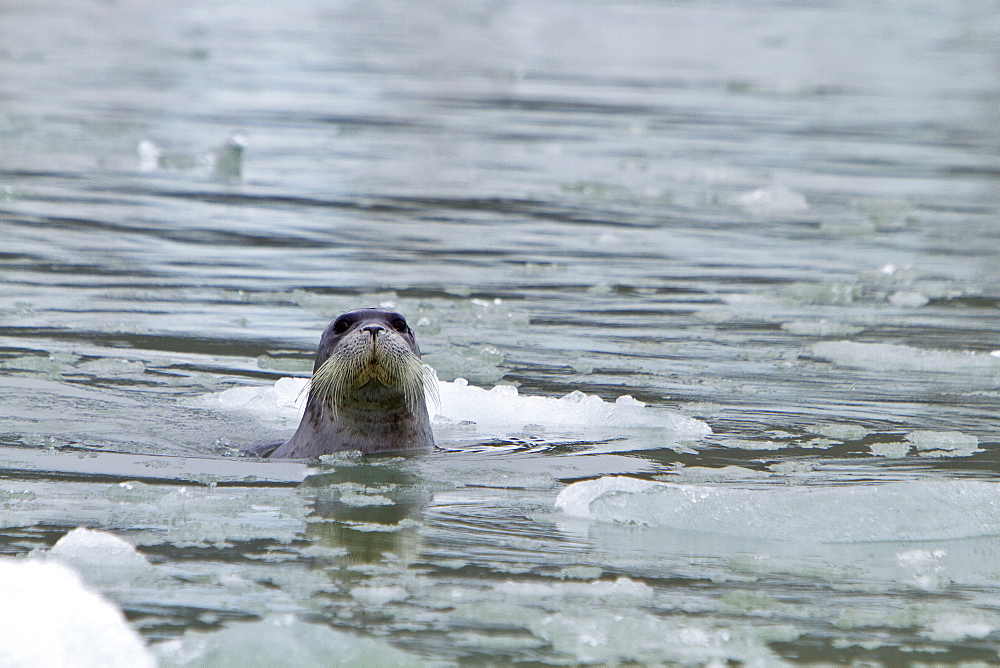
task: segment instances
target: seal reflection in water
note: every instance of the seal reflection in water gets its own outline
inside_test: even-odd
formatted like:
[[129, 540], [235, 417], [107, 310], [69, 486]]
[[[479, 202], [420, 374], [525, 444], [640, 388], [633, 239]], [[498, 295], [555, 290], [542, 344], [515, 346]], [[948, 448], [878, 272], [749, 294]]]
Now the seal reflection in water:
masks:
[[305, 413], [293, 437], [274, 451], [271, 458], [308, 458], [345, 450], [358, 450], [364, 453], [372, 453], [427, 448], [435, 446], [424, 395], [428, 391], [435, 399], [437, 390], [432, 374], [423, 366], [413, 332], [400, 314], [372, 308], [349, 311], [335, 319], [323, 333], [315, 361]]

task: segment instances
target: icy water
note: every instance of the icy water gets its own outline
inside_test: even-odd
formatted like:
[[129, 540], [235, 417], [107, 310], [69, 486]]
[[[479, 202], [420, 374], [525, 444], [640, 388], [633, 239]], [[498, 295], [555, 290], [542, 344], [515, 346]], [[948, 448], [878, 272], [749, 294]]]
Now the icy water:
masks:
[[[0, 5], [0, 594], [4, 603], [4, 665], [70, 665], [245, 666], [249, 665], [994, 664], [1000, 662], [1000, 485], [996, 484], [1000, 395], [1000, 17], [993, 2], [420, 2], [122, 2], [63, 0]], [[322, 328], [342, 309], [391, 304], [408, 317], [443, 390], [434, 426], [441, 450], [412, 458], [329, 457], [317, 463], [261, 462], [234, 456], [241, 447], [289, 436], [297, 421], [296, 402]], [[99, 627], [106, 657], [71, 644], [84, 621]], [[85, 586], [124, 612], [123, 623]]]

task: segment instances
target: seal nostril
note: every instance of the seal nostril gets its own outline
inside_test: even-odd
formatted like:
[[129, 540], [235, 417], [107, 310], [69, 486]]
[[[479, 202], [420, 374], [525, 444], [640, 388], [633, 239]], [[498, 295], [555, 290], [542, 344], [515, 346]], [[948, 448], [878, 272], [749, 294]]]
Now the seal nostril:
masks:
[[368, 332], [372, 334], [373, 336], [380, 332], [385, 331], [385, 327], [381, 325], [375, 324], [370, 324], [372, 325], [367, 325], [361, 328], [362, 331]]

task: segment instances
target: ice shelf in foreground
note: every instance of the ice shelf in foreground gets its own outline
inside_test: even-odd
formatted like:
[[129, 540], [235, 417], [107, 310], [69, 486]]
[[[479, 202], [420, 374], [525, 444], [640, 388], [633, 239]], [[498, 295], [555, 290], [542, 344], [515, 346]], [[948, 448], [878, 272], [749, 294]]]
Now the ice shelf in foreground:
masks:
[[868, 485], [788, 486], [741, 488], [728, 485], [693, 485], [650, 481], [625, 477], [605, 477], [571, 484], [559, 493], [554, 505], [569, 515], [594, 520], [763, 539], [811, 542], [870, 542], [959, 539], [981, 536], [1000, 536], [1000, 484], [978, 480], [921, 480]]

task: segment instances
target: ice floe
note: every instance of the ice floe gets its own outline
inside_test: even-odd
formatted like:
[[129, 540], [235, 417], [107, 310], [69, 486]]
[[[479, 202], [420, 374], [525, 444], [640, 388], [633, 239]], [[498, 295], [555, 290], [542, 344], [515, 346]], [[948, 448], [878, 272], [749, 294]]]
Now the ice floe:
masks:
[[984, 451], [978, 447], [979, 441], [976, 436], [953, 431], [944, 432], [920, 430], [908, 433], [905, 438], [924, 456], [950, 457], [965, 456]]
[[1000, 484], [977, 480], [923, 480], [866, 485], [788, 486], [749, 489], [725, 485], [694, 485], [652, 481], [616, 476], [573, 483], [560, 492], [554, 505], [571, 516], [603, 522], [611, 522], [775, 540], [814, 542], [871, 542], [957, 539], [981, 536], [1000, 536]]
[[187, 631], [182, 638], [161, 643], [154, 647], [162, 668], [200, 667], [225, 668], [243, 668], [247, 666], [295, 666], [299, 668], [342, 666], [394, 667], [427, 665], [420, 657], [399, 650], [382, 640], [361, 637], [347, 632], [335, 630], [324, 624], [314, 624], [300, 621], [289, 615], [268, 617], [261, 621], [230, 624], [220, 631], [209, 633]]
[[904, 345], [845, 341], [815, 343], [811, 349], [813, 354], [841, 366], [882, 371], [920, 371], [962, 373], [974, 375], [1000, 375], [1000, 358], [985, 353], [924, 349]]
[[588, 610], [572, 609], [551, 614], [531, 625], [532, 633], [550, 643], [556, 651], [568, 655], [579, 663], [613, 665], [626, 662], [644, 665], [698, 665], [721, 666], [733, 661], [744, 665], [761, 666], [783, 665], [781, 659], [768, 648], [768, 643], [795, 640], [800, 632], [789, 626], [759, 624], [753, 627], [721, 624], [694, 619], [665, 618], [642, 612], [620, 612], [592, 608]]

